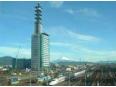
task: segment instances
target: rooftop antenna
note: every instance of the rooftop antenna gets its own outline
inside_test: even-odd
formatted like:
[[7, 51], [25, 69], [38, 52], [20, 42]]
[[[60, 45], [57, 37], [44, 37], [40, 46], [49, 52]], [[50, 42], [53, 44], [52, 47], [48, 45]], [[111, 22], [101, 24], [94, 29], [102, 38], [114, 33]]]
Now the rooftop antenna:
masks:
[[40, 5], [40, 3], [39, 1], [35, 7], [35, 32], [33, 33], [37, 34], [41, 33], [42, 29], [41, 30], [42, 20], [41, 22], [42, 18], [42, 9]]

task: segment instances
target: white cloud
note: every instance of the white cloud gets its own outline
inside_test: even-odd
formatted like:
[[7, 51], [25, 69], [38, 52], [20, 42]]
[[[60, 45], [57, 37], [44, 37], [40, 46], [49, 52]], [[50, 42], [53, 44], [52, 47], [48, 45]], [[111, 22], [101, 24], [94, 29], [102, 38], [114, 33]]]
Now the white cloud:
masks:
[[87, 41], [100, 41], [100, 39], [96, 37], [91, 35], [87, 35], [79, 33], [71, 32], [73, 31], [68, 31], [68, 33], [70, 36], [71, 37], [76, 38], [80, 40]]
[[18, 58], [30, 58], [31, 53], [30, 50], [30, 49], [23, 48], [9, 47], [0, 47], [0, 56], [9, 56], [16, 57], [17, 54]]
[[[73, 43], [59, 42], [53, 42], [56, 43], [51, 45], [55, 46], [54, 45], [59, 47], [60, 48], [65, 47], [65, 50], [70, 50], [71, 52], [72, 53], [69, 52], [65, 53], [59, 52], [57, 53], [56, 51], [55, 55], [52, 55], [53, 58], [62, 58], [62, 56], [68, 56], [68, 57], [73, 59], [74, 60], [80, 60], [81, 57], [84, 61], [93, 61], [91, 62], [100, 61], [108, 61], [106, 60], [111, 61], [116, 60], [116, 50], [108, 50], [98, 49], [100, 50], [91, 49], [90, 47], [86, 47], [82, 45], [78, 44], [77, 46], [77, 44], [72, 42]], [[54, 51], [51, 53], [54, 54]], [[74, 55], [72, 55], [73, 52]], [[80, 54], [81, 52], [81, 56]], [[66, 44], [68, 45], [65, 45]]]
[[77, 9], [75, 10], [71, 9], [67, 9], [64, 11], [72, 15], [72, 14], [79, 15], [89, 16], [93, 17], [91, 16], [98, 17], [101, 15], [96, 9], [84, 8], [80, 8], [82, 9]]
[[89, 16], [93, 16], [98, 17], [100, 15], [98, 11], [94, 9], [85, 8], [77, 10], [77, 13], [83, 14]]
[[53, 46], [70, 46], [70, 44], [69, 43], [57, 42], [51, 42], [50, 44]]
[[72, 46], [72, 49], [75, 51], [77, 51], [77, 55], [80, 51], [83, 55], [85, 56], [83, 56], [85, 61], [93, 61], [91, 62], [100, 61], [106, 61], [109, 60], [107, 61], [111, 60], [111, 61], [115, 60], [116, 62], [116, 50], [112, 50], [108, 51], [110, 50], [102, 50], [104, 49], [99, 50], [101, 49], [97, 50], [92, 49], [82, 46], [78, 46], [74, 45], [76, 46]]
[[68, 13], [73, 15], [75, 12], [74, 10], [70, 9], [68, 9], [64, 10]]
[[53, 7], [58, 8], [62, 6], [64, 2], [62, 1], [50, 1], [50, 5]]
[[96, 51], [94, 54], [94, 51], [90, 53], [86, 53], [84, 56], [85, 61], [90, 61], [94, 62], [99, 61], [116, 61], [116, 54], [112, 54], [112, 51], [104, 51], [98, 50], [100, 51], [96, 53]]
[[[65, 28], [67, 27], [57, 26], [59, 27], [54, 27], [50, 28], [48, 32], [53, 36], [56, 36], [63, 37], [61, 38], [65, 37], [66, 39], [65, 40], [70, 38], [70, 40], [75, 39], [73, 40], [77, 39], [83, 41], [94, 41], [98, 42], [101, 41], [101, 38], [95, 37], [97, 36], [83, 34], [79, 32], [70, 31], [74, 29]], [[60, 35], [58, 35], [58, 34], [59, 34]]]
[[[55, 36], [57, 37], [58, 35], [58, 38], [57, 41], [53, 41], [51, 42], [51, 46], [57, 46], [58, 48], [62, 48], [66, 50], [66, 52], [64, 53], [60, 52], [57, 54], [52, 56], [52, 58], [61, 58], [63, 56], [69, 56], [67, 57], [72, 58], [78, 60], [80, 60], [77, 58], [83, 58], [85, 57], [84, 61], [85, 60], [92, 61], [97, 60], [95, 61], [100, 60], [101, 57], [104, 57], [105, 60], [105, 57], [110, 57], [113, 53], [112, 54], [110, 50], [110, 52], [106, 52], [106, 51], [101, 49], [100, 51], [100, 49], [98, 50], [91, 49], [91, 47], [87, 47], [83, 46], [87, 41], [87, 44], [91, 43], [90, 44], [94, 43], [93, 44], [97, 42], [97, 43], [102, 41], [102, 39], [92, 35], [89, 35], [83, 34], [79, 32], [74, 32], [70, 30], [72, 29], [67, 29], [69, 28], [58, 26], [60, 27], [52, 27], [49, 32], [51, 33], [53, 37]], [[59, 38], [59, 36], [61, 40], [58, 40]], [[58, 51], [56, 50], [55, 50], [56, 53]], [[53, 51], [52, 53], [54, 53], [54, 50]], [[62, 37], [63, 39], [63, 40], [61, 39]], [[107, 55], [108, 53], [109, 55], [109, 56]]]

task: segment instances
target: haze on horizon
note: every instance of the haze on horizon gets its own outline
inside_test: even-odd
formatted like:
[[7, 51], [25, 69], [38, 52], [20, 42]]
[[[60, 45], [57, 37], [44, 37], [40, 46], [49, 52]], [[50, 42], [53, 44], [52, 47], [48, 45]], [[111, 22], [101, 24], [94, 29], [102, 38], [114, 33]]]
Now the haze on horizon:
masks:
[[[116, 29], [116, 25], [115, 27], [116, 19], [116, 2], [100, 2], [96, 1], [84, 2], [76, 1], [78, 2], [64, 2], [60, 1], [56, 2], [52, 1], [50, 2], [40, 2], [43, 10], [42, 14], [43, 16], [42, 17], [43, 31], [46, 31], [50, 36], [50, 55], [51, 53], [50, 59], [53, 60], [59, 59], [61, 58], [65, 58], [73, 60], [80, 60], [80, 58], [84, 61], [115, 61], [116, 59], [116, 39], [115, 41], [116, 33], [115, 35]], [[19, 1], [21, 2], [16, 1], [6, 2], [0, 1], [0, 52], [0, 56], [11, 56], [15, 57], [19, 49], [21, 51], [20, 52], [18, 56], [19, 58], [23, 57], [30, 58], [31, 52], [31, 36], [34, 30], [34, 8], [37, 2], [27, 2]]]

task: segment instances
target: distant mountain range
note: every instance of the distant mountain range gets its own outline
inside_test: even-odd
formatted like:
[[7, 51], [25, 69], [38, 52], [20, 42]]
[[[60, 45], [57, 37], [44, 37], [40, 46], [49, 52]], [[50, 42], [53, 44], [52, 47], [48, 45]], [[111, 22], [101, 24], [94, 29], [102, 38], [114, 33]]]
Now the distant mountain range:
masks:
[[63, 58], [55, 60], [52, 62], [57, 64], [64, 65], [76, 65], [81, 64], [92, 63], [90, 62], [78, 61], [70, 59], [66, 57], [61, 57]]
[[116, 61], [102, 61], [94, 62], [80, 61], [73, 60], [69, 58], [65, 57], [60, 58], [62, 59], [58, 59], [52, 62], [54, 63], [62, 65], [74, 65], [81, 64], [85, 64], [98, 63], [105, 64], [112, 63], [116, 63]]
[[116, 61], [100, 61], [97, 63], [116, 63]]
[[[0, 65], [12, 65], [13, 63], [14, 60], [15, 62], [16, 58], [15, 57], [7, 56], [2, 56], [4, 57], [0, 57]], [[21, 58], [16, 59], [19, 61], [19, 60], [24, 61], [25, 60], [29, 60], [31, 59]]]
[[[85, 62], [75, 61], [70, 59], [66, 57], [62, 57], [61, 59], [58, 59], [54, 61], [51, 62], [54, 63], [62, 65], [72, 65], [83, 64], [88, 63], [90, 62]], [[7, 56], [2, 56], [4, 57], [0, 57], [0, 65], [12, 65], [14, 60], [15, 61], [16, 61], [16, 58], [15, 57]], [[22, 61], [29, 60], [30, 61], [32, 59], [20, 58], [19, 58], [17, 59], [20, 63], [20, 61], [24, 62]]]
[[[62, 59], [58, 59], [51, 62], [53, 63], [63, 65], [71, 65], [84, 64], [89, 63], [89, 64], [93, 62], [88, 62], [84, 61], [86, 62], [82, 61], [79, 61], [73, 60], [69, 58], [65, 57], [60, 58]], [[12, 65], [14, 59], [15, 61], [16, 59], [15, 57], [7, 56], [2, 56], [4, 57], [0, 57], [0, 65]], [[17, 60], [20, 60], [18, 61], [22, 63], [23, 60], [24, 64], [26, 60], [28, 64], [28, 61], [31, 61], [31, 59], [22, 58], [18, 58]], [[98, 62], [94, 62], [97, 63], [116, 63], [116, 61], [100, 61]]]
[[12, 60], [15, 58], [8, 56], [3, 56], [5, 57], [0, 57], [0, 65], [12, 65]]

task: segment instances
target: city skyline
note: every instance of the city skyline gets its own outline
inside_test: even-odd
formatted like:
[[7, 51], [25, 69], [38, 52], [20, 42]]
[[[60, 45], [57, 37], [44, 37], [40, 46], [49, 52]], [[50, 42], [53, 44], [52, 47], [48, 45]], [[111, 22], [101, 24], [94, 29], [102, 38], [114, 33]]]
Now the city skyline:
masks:
[[[60, 59], [63, 58], [69, 60], [80, 60], [80, 57], [82, 60], [89, 61], [116, 60], [116, 45], [115, 47], [116, 42], [114, 37], [116, 36], [115, 33], [115, 27], [116, 29], [115, 22], [115, 17], [116, 11], [112, 9], [116, 7], [116, 2], [63, 2], [59, 1], [61, 2], [40, 2], [42, 6], [43, 13], [42, 20], [43, 29], [50, 34], [50, 50], [51, 54], [50, 58], [52, 61], [56, 59]], [[0, 50], [0, 56], [15, 56], [19, 47], [20, 46], [21, 46], [21, 50], [19, 57], [24, 57], [31, 58], [31, 46], [30, 42], [31, 42], [30, 36], [34, 29], [34, 23], [33, 25], [34, 20], [33, 7], [35, 6], [36, 2], [0, 2], [0, 37], [2, 37], [0, 40], [1, 45]]]

